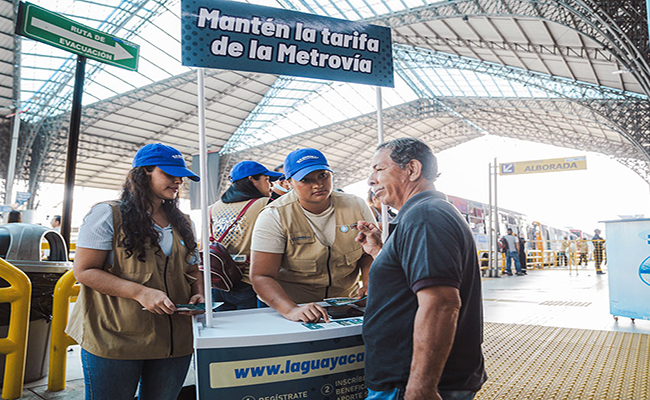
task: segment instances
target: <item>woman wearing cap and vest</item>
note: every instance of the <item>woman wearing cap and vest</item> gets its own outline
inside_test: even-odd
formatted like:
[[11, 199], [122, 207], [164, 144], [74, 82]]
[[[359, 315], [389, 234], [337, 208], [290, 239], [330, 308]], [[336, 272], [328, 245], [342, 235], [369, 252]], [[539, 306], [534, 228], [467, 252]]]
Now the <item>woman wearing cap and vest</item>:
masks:
[[86, 399], [132, 400], [140, 383], [139, 398], [155, 400], [176, 399], [186, 376], [193, 350], [191, 315], [197, 312], [178, 312], [175, 305], [204, 303], [202, 276], [198, 269], [199, 259], [191, 222], [176, 206], [183, 176], [198, 182], [199, 177], [187, 168], [180, 152], [172, 147], [159, 144], [148, 144], [136, 153], [119, 200], [96, 204], [85, 218], [79, 233], [74, 264], [74, 275], [81, 284], [81, 290], [66, 331], [81, 347]]
[[[299, 149], [289, 154], [285, 159], [284, 172], [293, 191], [270, 203], [259, 216], [253, 233], [251, 278], [254, 288], [261, 300], [282, 314], [285, 318], [296, 321], [315, 322], [321, 318], [329, 320], [324, 308], [314, 303], [330, 297], [353, 297], [365, 294], [368, 274], [372, 258], [365, 254], [360, 244], [355, 241], [355, 224], [360, 220], [375, 221], [372, 213], [363, 200], [355, 196], [332, 190], [332, 171], [322, 153], [314, 149]], [[364, 288], [359, 288], [359, 274], [363, 274]]]
[[244, 277], [229, 292], [213, 289], [213, 301], [224, 302], [218, 311], [257, 308], [257, 298], [252, 286], [249, 275], [251, 237], [254, 225], [260, 212], [270, 202], [271, 187], [270, 182], [277, 180], [283, 173], [270, 171], [260, 163], [252, 161], [241, 161], [232, 168], [229, 178], [233, 183], [216, 203], [210, 207], [211, 236], [215, 239], [222, 237], [224, 232], [228, 232], [221, 241], [242, 271]]

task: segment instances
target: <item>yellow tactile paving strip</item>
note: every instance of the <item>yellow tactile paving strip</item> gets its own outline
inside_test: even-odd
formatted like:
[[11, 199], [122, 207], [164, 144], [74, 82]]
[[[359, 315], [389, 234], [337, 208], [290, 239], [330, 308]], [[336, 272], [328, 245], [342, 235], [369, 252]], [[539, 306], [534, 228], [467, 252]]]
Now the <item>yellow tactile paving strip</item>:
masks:
[[643, 400], [650, 399], [650, 334], [598, 331], [528, 325], [485, 323], [484, 351], [489, 379], [475, 398], [481, 400], [504, 399], [559, 399], [606, 399]]

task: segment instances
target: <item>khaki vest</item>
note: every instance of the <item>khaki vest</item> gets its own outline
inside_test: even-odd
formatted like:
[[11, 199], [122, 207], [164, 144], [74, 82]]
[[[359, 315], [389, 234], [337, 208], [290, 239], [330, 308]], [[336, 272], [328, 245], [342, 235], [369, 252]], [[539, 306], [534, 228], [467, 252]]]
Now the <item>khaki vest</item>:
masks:
[[[105, 295], [81, 284], [80, 294], [74, 308], [66, 331], [81, 347], [92, 354], [105, 358], [130, 360], [139, 359], [155, 359], [190, 355], [193, 351], [193, 341], [191, 317], [186, 315], [158, 315], [142, 309], [141, 304], [135, 300]], [[173, 228], [173, 238], [172, 255], [167, 258], [158, 246], [147, 246], [145, 253], [145, 262], [139, 262], [135, 254], [128, 259], [121, 243], [123, 237], [121, 213], [116, 202], [110, 202], [113, 212], [114, 232], [120, 232], [113, 239], [113, 265], [105, 264], [103, 270], [121, 278], [164, 291], [175, 304], [183, 304], [188, 302], [191, 296], [190, 285], [196, 280], [186, 272], [190, 255], [185, 247], [177, 230]]]
[[[225, 246], [229, 253], [234, 256], [236, 264], [242, 269], [243, 275], [242, 281], [251, 285], [249, 274], [250, 270], [250, 251], [253, 229], [258, 216], [269, 200], [266, 196], [256, 200], [234, 226], [230, 230], [221, 243]], [[249, 202], [249, 200], [233, 203], [224, 203], [220, 200], [210, 207], [212, 226], [212, 233], [215, 240], [219, 238], [224, 231], [230, 226], [241, 211]]]
[[357, 231], [350, 229], [345, 232], [340, 228], [364, 219], [363, 213], [356, 196], [332, 191], [331, 200], [333, 204], [336, 227], [335, 240], [331, 247], [323, 245], [317, 238], [303, 210], [294, 191], [267, 205], [278, 210], [283, 231], [287, 241], [278, 276], [278, 281], [291, 299], [298, 304], [319, 301], [329, 297], [349, 297], [357, 295], [360, 272], [356, 262], [364, 255], [363, 247], [355, 241]]

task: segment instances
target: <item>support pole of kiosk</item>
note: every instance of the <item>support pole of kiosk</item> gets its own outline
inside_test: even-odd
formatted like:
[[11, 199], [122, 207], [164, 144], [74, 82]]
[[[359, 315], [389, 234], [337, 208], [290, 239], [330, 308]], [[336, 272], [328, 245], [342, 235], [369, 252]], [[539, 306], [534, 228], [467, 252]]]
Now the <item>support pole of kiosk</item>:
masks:
[[498, 200], [497, 179], [498, 172], [498, 168], [497, 158], [495, 157], [493, 162], [494, 180], [494, 237], [493, 241], [494, 249], [495, 271], [495, 277], [498, 277], [500, 275], [498, 259], [499, 259], [498, 255], [499, 229], [500, 224], [499, 223]]
[[488, 176], [489, 188], [489, 193], [488, 232], [488, 276], [491, 277], [495, 276], [495, 267], [496, 263], [495, 260], [496, 254], [493, 254], [493, 214], [494, 216], [493, 207], [492, 178], [492, 163], [489, 163], [489, 172]]
[[197, 70], [197, 88], [198, 110], [199, 144], [200, 178], [201, 176], [200, 186], [201, 226], [201, 239], [203, 259], [204, 287], [204, 291], [206, 306], [206, 327], [213, 328], [211, 280], [210, 264], [209, 241], [208, 196], [208, 191], [207, 148], [205, 126], [205, 79], [203, 67]]
[[[382, 92], [381, 87], [377, 86], [376, 89], [377, 115], [378, 142], [379, 146], [384, 142], [383, 121], [383, 113]], [[381, 216], [383, 228], [382, 233], [382, 241], [385, 242], [388, 237], [388, 207], [382, 203], [381, 210]]]
[[69, 253], [71, 244], [70, 240], [72, 211], [73, 196], [75, 180], [79, 138], [80, 134], [80, 125], [82, 109], [82, 97], [84, 85], [85, 73], [86, 57], [81, 55], [77, 55], [77, 59], [74, 84], [69, 137], [67, 153], [64, 187], [64, 200], [61, 224], [61, 233], [66, 243]]

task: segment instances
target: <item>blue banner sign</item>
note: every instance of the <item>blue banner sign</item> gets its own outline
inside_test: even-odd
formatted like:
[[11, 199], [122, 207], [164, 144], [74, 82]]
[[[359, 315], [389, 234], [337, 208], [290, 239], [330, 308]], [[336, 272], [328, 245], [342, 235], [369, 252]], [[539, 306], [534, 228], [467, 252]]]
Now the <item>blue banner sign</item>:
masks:
[[270, 400], [309, 399], [323, 399], [340, 400], [365, 399], [367, 395], [364, 370], [365, 360], [365, 349], [361, 336], [355, 336], [279, 345], [205, 349], [196, 349], [198, 394], [199, 399]]
[[186, 66], [258, 72], [367, 84], [389, 87], [394, 87], [391, 35], [390, 29], [362, 22], [350, 21], [226, 0], [182, 0], [182, 63]]

